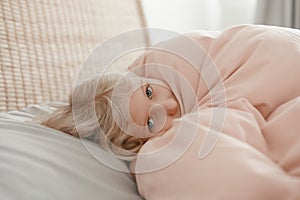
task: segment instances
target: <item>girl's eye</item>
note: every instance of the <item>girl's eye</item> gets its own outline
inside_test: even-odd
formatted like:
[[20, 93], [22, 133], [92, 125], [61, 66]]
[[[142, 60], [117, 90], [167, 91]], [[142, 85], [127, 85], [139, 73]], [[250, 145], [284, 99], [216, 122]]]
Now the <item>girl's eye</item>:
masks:
[[149, 99], [152, 99], [152, 96], [153, 92], [151, 86], [147, 86], [146, 90], [146, 94]]
[[153, 119], [149, 118], [147, 122], [147, 125], [150, 131], [151, 131], [154, 126], [154, 124]]

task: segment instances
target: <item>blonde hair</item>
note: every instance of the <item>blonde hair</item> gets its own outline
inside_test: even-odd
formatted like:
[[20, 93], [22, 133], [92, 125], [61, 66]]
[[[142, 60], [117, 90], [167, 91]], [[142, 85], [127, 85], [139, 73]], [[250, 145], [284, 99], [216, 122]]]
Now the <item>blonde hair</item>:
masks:
[[[94, 79], [86, 81], [75, 88], [69, 98], [69, 103], [56, 109], [56, 111], [46, 120], [42, 122], [43, 125], [66, 133], [77, 137], [84, 138], [96, 134], [95, 140], [100, 143], [101, 147], [108, 151], [115, 153], [120, 158], [124, 160], [132, 160], [147, 139], [135, 137], [124, 132], [124, 128], [119, 126], [122, 124], [126, 124], [126, 117], [119, 108], [122, 104], [116, 96], [114, 92], [114, 89], [118, 81], [122, 78], [122, 74], [116, 73], [102, 75], [99, 79]], [[118, 115], [118, 124], [116, 121], [114, 115]], [[114, 95], [114, 102], [112, 102], [112, 95]]]

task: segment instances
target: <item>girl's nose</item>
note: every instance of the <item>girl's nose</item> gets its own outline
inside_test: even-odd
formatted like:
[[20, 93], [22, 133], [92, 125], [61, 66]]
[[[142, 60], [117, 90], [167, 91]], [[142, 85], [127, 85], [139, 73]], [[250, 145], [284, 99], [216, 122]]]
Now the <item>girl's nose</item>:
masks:
[[176, 114], [178, 110], [179, 106], [177, 102], [177, 101], [172, 98], [170, 98], [168, 99], [163, 102], [162, 101], [162, 106], [163, 106], [167, 114], [167, 115], [172, 116]]
[[179, 106], [176, 100], [175, 100], [171, 98], [169, 99], [167, 99], [162, 102], [157, 102], [151, 106], [150, 110], [149, 111], [150, 115], [154, 122], [154, 128], [153, 132], [159, 132], [163, 130], [167, 130], [171, 127], [172, 123], [172, 120], [179, 116], [175, 115], [178, 113]]

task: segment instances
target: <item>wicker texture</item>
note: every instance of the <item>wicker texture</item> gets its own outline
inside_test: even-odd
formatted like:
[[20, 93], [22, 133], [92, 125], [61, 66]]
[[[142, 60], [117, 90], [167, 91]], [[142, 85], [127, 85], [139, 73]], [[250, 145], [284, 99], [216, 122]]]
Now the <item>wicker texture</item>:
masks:
[[102, 41], [112, 36], [124, 31], [140, 27], [144, 25], [139, 4], [137, 0], [53, 0], [49, 1], [45, 0], [0, 0], [0, 7], [0, 111], [5, 111], [22, 108], [32, 104], [50, 101], [56, 101], [65, 100], [71, 88], [77, 70], [85, 58], [93, 48]]

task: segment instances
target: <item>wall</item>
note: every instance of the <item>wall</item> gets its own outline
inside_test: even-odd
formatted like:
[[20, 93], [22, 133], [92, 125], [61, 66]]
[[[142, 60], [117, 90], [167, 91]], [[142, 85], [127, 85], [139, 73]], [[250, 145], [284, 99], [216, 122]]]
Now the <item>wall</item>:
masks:
[[168, 29], [178, 32], [184, 32], [197, 29], [214, 30], [222, 30], [229, 26], [246, 23], [254, 23], [256, 6], [256, 0], [141, 0], [146, 18], [146, 22], [149, 27]]

